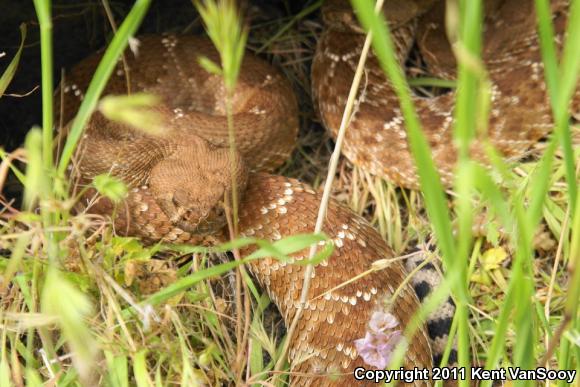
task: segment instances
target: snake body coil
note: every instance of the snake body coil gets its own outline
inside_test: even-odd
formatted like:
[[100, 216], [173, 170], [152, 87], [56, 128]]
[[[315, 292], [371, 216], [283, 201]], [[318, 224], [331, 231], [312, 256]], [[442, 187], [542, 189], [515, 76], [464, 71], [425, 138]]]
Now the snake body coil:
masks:
[[[471, 157], [485, 163], [484, 141], [488, 140], [506, 159], [517, 160], [525, 156], [529, 148], [551, 132], [553, 125], [550, 102], [545, 82], [539, 40], [536, 30], [536, 16], [533, 1], [493, 0], [486, 2], [486, 16], [483, 40], [482, 57], [490, 82], [491, 104], [485, 134], [479, 133], [470, 150]], [[397, 96], [374, 55], [369, 55], [352, 117], [345, 137], [343, 153], [355, 164], [377, 175], [384, 176], [399, 185], [411, 188], [419, 188], [414, 162], [409, 147], [402, 113]], [[326, 1], [323, 13], [327, 26], [319, 41], [312, 68], [313, 91], [322, 120], [331, 133], [336, 136], [365, 35], [356, 22], [348, 1], [342, 0]], [[399, 60], [404, 63], [413, 44], [417, 44], [427, 65], [428, 75], [444, 79], [455, 79], [455, 57], [445, 34], [444, 13], [445, 1], [419, 0], [404, 2], [386, 0], [383, 12], [391, 27]], [[449, 186], [453, 178], [453, 168], [457, 158], [452, 129], [455, 100], [455, 91], [432, 97], [413, 96], [414, 104], [442, 180]], [[568, 1], [551, 1], [557, 43], [561, 46], [567, 18]], [[580, 112], [580, 89], [577, 89], [572, 108], [575, 113]]]
[[[225, 224], [221, 201], [231, 190], [230, 166], [232, 162], [227, 146], [227, 135], [222, 101], [223, 85], [197, 65], [197, 56], [202, 55], [217, 61], [217, 54], [208, 41], [194, 37], [141, 37], [142, 47], [138, 60], [129, 55], [131, 90], [151, 92], [163, 98], [163, 104], [155, 108], [162, 133], [147, 134], [120, 123], [108, 120], [98, 112], [92, 117], [75, 159], [81, 185], [88, 184], [97, 174], [110, 173], [126, 182], [130, 189], [128, 197], [116, 211], [115, 226], [118, 233], [138, 236], [149, 242], [198, 243], [208, 234], [219, 233]], [[315, 268], [308, 304], [290, 349], [293, 371], [308, 375], [342, 374], [352, 372], [353, 367], [365, 365], [355, 349], [354, 341], [362, 338], [373, 312], [382, 309], [384, 302], [389, 302], [398, 321], [404, 327], [420, 304], [411, 286], [406, 284], [394, 299], [390, 297], [405, 279], [406, 272], [400, 261], [394, 261], [384, 270], [370, 274], [346, 286], [339, 286], [368, 269], [374, 260], [392, 258], [392, 251], [368, 223], [333, 201], [327, 215], [325, 231], [334, 241], [335, 251], [331, 258]], [[235, 156], [237, 182], [242, 198], [239, 215], [239, 234], [275, 241], [287, 236], [312, 232], [320, 200], [319, 194], [298, 181], [262, 172], [286, 159], [294, 144], [298, 125], [296, 101], [288, 83], [277, 71], [248, 53], [243, 63], [234, 99], [236, 134], [239, 154]], [[270, 258], [249, 263], [250, 269], [281, 311], [285, 321], [290, 321], [296, 312], [302, 284], [304, 266], [280, 263]], [[74, 113], [100, 57], [98, 53], [73, 68], [65, 88], [65, 120]], [[422, 330], [412, 340], [406, 358], [406, 366], [424, 368], [431, 366], [431, 354], [427, 336]], [[83, 204], [89, 212], [112, 215], [114, 204], [103, 196], [94, 201], [94, 191], [90, 189]], [[309, 378], [297, 376], [292, 379], [295, 384], [350, 384], [353, 379], [343, 377], [336, 382], [326, 378]], [[127, 84], [119, 65], [119, 72], [108, 84], [106, 94], [123, 93]], [[296, 260], [304, 259], [307, 252], [295, 255]], [[198, 88], [214, 89], [204, 95]], [[193, 85], [184, 91], [183, 84]]]

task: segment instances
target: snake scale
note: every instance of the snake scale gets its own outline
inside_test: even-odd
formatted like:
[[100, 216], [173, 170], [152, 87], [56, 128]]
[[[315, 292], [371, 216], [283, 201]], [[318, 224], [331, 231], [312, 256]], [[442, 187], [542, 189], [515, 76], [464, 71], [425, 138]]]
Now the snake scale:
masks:
[[[236, 153], [229, 153], [225, 109], [226, 90], [219, 76], [207, 73], [197, 62], [200, 55], [219, 63], [219, 57], [209, 41], [201, 37], [168, 35], [141, 37], [138, 55], [127, 51], [128, 77], [120, 63], [108, 84], [104, 94], [126, 94], [128, 79], [131, 92], [147, 92], [158, 96], [162, 102], [149, 110], [156, 112], [161, 133], [147, 133], [94, 112], [80, 143], [72, 170], [81, 186], [89, 186], [94, 176], [108, 172], [124, 181], [129, 187], [128, 197], [118, 206], [89, 188], [81, 201], [86, 211], [113, 216], [117, 233], [141, 237], [146, 242], [199, 243], [208, 235], [224, 236], [225, 200], [233, 190], [230, 168], [234, 164], [235, 183], [241, 198], [239, 209], [239, 234], [275, 241], [290, 235], [313, 232], [320, 196], [311, 187], [296, 180], [268, 173], [289, 158], [298, 134], [298, 107], [291, 85], [276, 68], [249, 53], [245, 55], [233, 101]], [[340, 286], [368, 269], [375, 260], [393, 258], [395, 254], [368, 223], [335, 201], [331, 201], [323, 228], [336, 248], [331, 258], [315, 266], [308, 301], [289, 351], [293, 385], [352, 385], [352, 372], [358, 366], [370, 367], [358, 351], [356, 342], [363, 339], [375, 317], [386, 311], [391, 321], [382, 328], [389, 335], [407, 325], [434, 276], [429, 267], [418, 273], [410, 283], [404, 279], [417, 262], [390, 261], [386, 268]], [[532, 144], [548, 133], [552, 125], [538, 46], [532, 1], [489, 1], [483, 55], [493, 86], [489, 138], [507, 158], [520, 158]], [[370, 55], [345, 143], [344, 154], [354, 163], [412, 189], [418, 185], [398, 103], [374, 56]], [[319, 40], [312, 68], [313, 91], [323, 123], [335, 135], [365, 35], [346, 1], [327, 1], [322, 10], [326, 28]], [[387, 1], [383, 13], [391, 21], [401, 61], [407, 57], [412, 43], [417, 42], [431, 74], [453, 78], [455, 63], [444, 33], [441, 4], [432, 5], [433, 0]], [[448, 183], [455, 158], [451, 137], [454, 92], [431, 98], [414, 98], [442, 178]], [[268, 259], [249, 262], [249, 269], [277, 305], [287, 323], [296, 314], [305, 266]], [[404, 362], [405, 367], [430, 368], [445, 344], [445, 337], [437, 334], [439, 325], [448, 326], [454, 309], [449, 303], [409, 340]], [[73, 68], [62, 87], [64, 98], [61, 110], [64, 122], [69, 122], [76, 113], [102, 53], [95, 53]], [[561, 35], [564, 28], [567, 8], [560, 1], [552, 3], [556, 30]], [[477, 143], [472, 150], [475, 157], [484, 159]], [[305, 259], [307, 251], [292, 256], [295, 261]], [[339, 374], [343, 377], [328, 378], [326, 374]], [[418, 380], [414, 385], [429, 385]]]

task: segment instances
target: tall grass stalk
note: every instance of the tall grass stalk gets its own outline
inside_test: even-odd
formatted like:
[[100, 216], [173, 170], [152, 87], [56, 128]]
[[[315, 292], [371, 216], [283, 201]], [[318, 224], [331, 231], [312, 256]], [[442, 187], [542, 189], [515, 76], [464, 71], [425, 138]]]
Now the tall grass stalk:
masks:
[[[208, 71], [216, 73], [222, 76], [227, 93], [226, 100], [226, 111], [230, 154], [233, 163], [235, 159], [236, 149], [233, 110], [233, 99], [237, 82], [243, 59], [248, 32], [246, 28], [242, 26], [239, 14], [234, 2], [230, 0], [218, 0], [214, 1], [196, 2], [196, 6], [202, 18], [208, 35], [220, 55], [221, 67], [210, 63], [207, 58], [203, 58], [201, 63]], [[237, 234], [238, 204], [238, 195], [235, 176], [235, 168], [233, 164], [231, 169], [232, 181], [232, 198], [235, 238]]]
[[47, 171], [52, 170], [53, 162], [53, 92], [54, 88], [52, 75], [53, 71], [52, 48], [52, 31], [51, 4], [51, 0], [34, 0], [34, 4], [39, 22], [40, 27], [41, 59], [42, 105], [43, 118], [42, 122], [43, 138], [43, 159], [44, 165]]
[[[574, 155], [572, 147], [571, 135], [567, 113], [570, 99], [576, 87], [577, 83], [580, 60], [577, 55], [580, 49], [580, 42], [568, 38], [564, 47], [560, 69], [558, 69], [558, 61], [551, 15], [550, 4], [549, 0], [535, 0], [536, 10], [538, 17], [538, 29], [541, 50], [544, 66], [545, 78], [556, 125], [556, 129], [564, 154], [566, 174], [568, 185], [568, 193], [573, 207], [575, 205], [577, 192]], [[568, 25], [567, 37], [580, 36], [580, 27], [577, 23], [580, 21], [578, 1], [572, 1]]]
[[[474, 165], [470, 158], [469, 151], [472, 142], [476, 134], [475, 129], [479, 120], [487, 120], [487, 116], [478, 117], [478, 113], [485, 112], [476, 102], [480, 101], [483, 106], [487, 101], [482, 99], [489, 96], [485, 94], [486, 76], [481, 59], [482, 5], [479, 0], [465, 0], [459, 2], [459, 21], [457, 37], [457, 41], [452, 44], [458, 63], [458, 76], [455, 111], [454, 139], [458, 149], [458, 162], [454, 184], [457, 192], [456, 204], [459, 229], [457, 240], [457, 255], [452, 259], [443, 260], [447, 263], [446, 270], [461, 273], [453, 289], [456, 301], [456, 320], [458, 324], [457, 335], [459, 366], [464, 367], [470, 366], [469, 315], [469, 307], [467, 267], [472, 240], [472, 231], [473, 219], [472, 202], [473, 190], [475, 183]], [[464, 386], [469, 386], [470, 375], [466, 375], [466, 380], [458, 383]], [[483, 98], [478, 98], [483, 91]]]
[[[45, 179], [45, 174], [54, 175], [53, 158], [53, 83], [52, 75], [53, 71], [52, 44], [52, 24], [50, 8], [51, 4], [50, 0], [35, 0], [34, 3], [40, 27], [41, 51], [41, 70], [43, 121], [42, 134], [42, 148], [32, 152], [41, 151], [43, 169], [42, 176]], [[42, 183], [38, 182], [36, 188], [43, 188], [42, 191], [38, 191], [38, 198], [44, 205], [41, 209], [41, 213], [45, 233], [45, 237], [47, 241], [46, 249], [49, 259], [53, 264], [57, 264], [58, 249], [58, 245], [56, 240], [57, 236], [49, 230], [57, 220], [56, 215], [46, 207], [49, 200], [54, 197], [54, 193], [48, 182], [45, 180]], [[30, 201], [28, 205], [34, 205]], [[31, 189], [26, 189], [30, 193]]]
[[382, 15], [372, 13], [374, 6], [370, 0], [351, 0], [363, 26], [373, 32], [373, 48], [384, 70], [389, 77], [398, 96], [408, 132], [411, 151], [415, 158], [422, 191], [425, 197], [426, 206], [429, 213], [438, 242], [444, 256], [455, 257], [455, 247], [451, 230], [451, 222], [446, 203], [443, 187], [431, 156], [430, 149], [422, 132], [420, 122], [414, 109], [409, 88], [401, 68], [395, 56], [392, 39]]
[[[52, 74], [53, 70], [52, 45], [52, 24], [50, 8], [51, 4], [50, 0], [35, 0], [34, 4], [39, 22], [41, 45], [41, 74], [42, 92], [43, 126], [41, 134], [37, 129], [32, 129], [26, 137], [27, 169], [24, 196], [27, 210], [32, 210], [35, 205], [39, 204], [45, 242], [44, 248], [51, 268], [51, 278], [57, 277], [56, 270], [59, 264], [59, 247], [56, 234], [50, 230], [58, 220], [58, 216], [50, 205], [54, 192], [49, 176], [54, 175], [53, 156], [52, 152], [53, 146], [53, 84]], [[50, 294], [44, 290], [51, 290], [47, 286], [50, 282], [40, 283], [40, 262], [35, 261], [33, 265], [33, 274], [31, 283], [33, 300], [29, 306], [32, 312], [38, 312], [38, 304], [40, 300], [41, 310], [46, 308], [46, 300], [41, 296]], [[56, 358], [56, 348], [46, 328], [40, 327], [37, 332], [43, 344], [46, 355], [52, 358]], [[27, 351], [33, 354], [33, 329], [28, 329]], [[80, 366], [86, 363], [87, 358], [81, 359], [82, 356], [74, 356], [74, 361]], [[67, 318], [61, 314], [59, 323], [66, 324]], [[53, 372], [59, 372], [60, 366], [56, 363], [53, 368]], [[71, 330], [64, 328], [64, 334], [70, 337]], [[27, 358], [27, 370], [30, 365]], [[42, 286], [42, 294], [38, 293]], [[83, 373], [84, 378], [88, 373]]]
[[[236, 239], [238, 235], [238, 214], [239, 198], [236, 177], [236, 142], [233, 109], [233, 102], [235, 90], [244, 55], [248, 32], [247, 28], [243, 27], [241, 19], [235, 4], [232, 0], [203, 1], [195, 3], [204, 23], [206, 32], [219, 53], [221, 62], [219, 67], [211, 62], [206, 58], [201, 58], [200, 63], [209, 71], [221, 75], [226, 89], [226, 112], [228, 131], [229, 152], [232, 164], [230, 169], [232, 190], [231, 199], [226, 198], [226, 202], [230, 202], [232, 208], [231, 219], [229, 223], [231, 239]], [[250, 300], [247, 286], [243, 283], [244, 296], [242, 300], [242, 278], [250, 280], [244, 266], [240, 265], [236, 273], [236, 305], [238, 322], [236, 326], [237, 345], [238, 349], [235, 364], [237, 370], [238, 380], [242, 378], [245, 357], [244, 355], [250, 327]], [[241, 259], [238, 249], [234, 249], [233, 253], [237, 261]], [[245, 310], [242, 315], [242, 302]]]

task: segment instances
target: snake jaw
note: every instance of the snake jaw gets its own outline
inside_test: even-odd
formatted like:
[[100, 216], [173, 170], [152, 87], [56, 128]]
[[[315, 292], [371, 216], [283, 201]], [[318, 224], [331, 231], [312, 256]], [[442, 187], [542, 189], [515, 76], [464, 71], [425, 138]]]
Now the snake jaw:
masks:
[[160, 208], [167, 216], [172, 224], [177, 225], [185, 231], [189, 232], [194, 233], [197, 225], [198, 224], [190, 219], [185, 220], [189, 209], [185, 207], [176, 205], [173, 195], [170, 193], [162, 197], [158, 197], [157, 200]]
[[175, 212], [173, 216], [170, 219], [172, 223], [176, 223], [180, 222], [180, 220], [187, 211], [186, 209], [181, 207], [181, 208], [178, 207]]
[[[223, 201], [204, 198], [196, 198], [184, 189], [178, 189], [158, 198], [158, 204], [163, 211], [168, 217], [170, 222], [183, 230], [195, 235], [204, 235], [217, 232], [226, 225], [225, 212], [223, 206]], [[215, 197], [220, 197], [224, 194], [216, 194]], [[223, 193], [223, 189], [217, 191]]]

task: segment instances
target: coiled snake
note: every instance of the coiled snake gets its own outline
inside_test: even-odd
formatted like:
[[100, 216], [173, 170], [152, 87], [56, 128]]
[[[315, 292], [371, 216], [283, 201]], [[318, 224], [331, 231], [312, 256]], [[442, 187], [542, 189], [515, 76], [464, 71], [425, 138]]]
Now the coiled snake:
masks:
[[[129, 195], [115, 212], [113, 203], [89, 190], [82, 200], [88, 211], [104, 214], [115, 214], [114, 225], [118, 233], [137, 236], [148, 242], [198, 243], [208, 234], [220, 234], [225, 225], [224, 200], [232, 190], [230, 167], [233, 163], [240, 195], [239, 234], [275, 241], [294, 234], [313, 232], [320, 195], [299, 181], [267, 173], [288, 158], [295, 144], [298, 126], [297, 105], [290, 83], [275, 68], [250, 54], [245, 55], [233, 102], [237, 152], [232, 161], [228, 148], [224, 100], [226, 93], [221, 79], [204, 71], [197, 62], [200, 54], [218, 63], [220, 59], [209, 41], [195, 36], [142, 36], [138, 56], [126, 52], [130, 73], [127, 79], [121, 65], [108, 84], [105, 94], [126, 94], [128, 78], [132, 92], [143, 91], [157, 95], [163, 101], [154, 109], [161, 119], [162, 134], [148, 134], [94, 113], [79, 146], [73, 169], [82, 184], [89, 184], [94, 176], [107, 172], [122, 179], [130, 189]], [[363, 339], [373, 317], [385, 312], [396, 321], [384, 330], [390, 334], [407, 324], [420, 303], [411, 285], [403, 281], [408, 274], [400, 260], [392, 260], [386, 268], [339, 287], [369, 268], [374, 261], [393, 257], [393, 252], [367, 222], [332, 200], [323, 227], [336, 248], [331, 258], [315, 267], [307, 306], [302, 316], [289, 353], [293, 371], [311, 376], [293, 376], [293, 385], [353, 385], [352, 375], [340, 378], [312, 377], [329, 373], [350, 374], [356, 366], [371, 367], [357, 352], [356, 341]], [[549, 132], [551, 122], [534, 24], [532, 1], [495, 2], [487, 26], [484, 56], [493, 85], [489, 138], [508, 157], [520, 157], [530, 145]], [[345, 155], [355, 163], [408, 187], [416, 187], [413, 161], [408, 151], [402, 117], [395, 96], [375, 60], [371, 55], [345, 143]], [[324, 124], [335, 134], [364, 37], [345, 1], [329, 1], [322, 10], [327, 27], [320, 38], [312, 70], [313, 89]], [[430, 1], [415, 0], [398, 9], [396, 1], [387, 2], [384, 14], [394, 16], [401, 57], [406, 57], [417, 25], [424, 57], [434, 74], [451, 76], [455, 65], [443, 35], [438, 11], [423, 13]], [[249, 268], [289, 322], [296, 313], [305, 266], [265, 259], [251, 262]], [[455, 156], [449, 131], [452, 122], [453, 92], [436, 97], [415, 100], [437, 164], [444, 178], [448, 181]], [[96, 53], [77, 65], [68, 76], [64, 89], [63, 119], [68, 122], [76, 112], [102, 53]], [[404, 367], [431, 368], [433, 353], [441, 352], [442, 337], [428, 337], [427, 329], [421, 329], [408, 343]], [[555, 10], [557, 31], [561, 33], [566, 17], [563, 8]], [[435, 317], [448, 322], [452, 308]], [[428, 274], [413, 283], [424, 285]], [[294, 256], [295, 260], [305, 259], [306, 252]]]
[[[486, 21], [483, 39], [482, 56], [491, 84], [491, 100], [489, 120], [486, 137], [506, 159], [518, 160], [540, 139], [551, 132], [553, 125], [548, 93], [544, 81], [543, 67], [536, 27], [536, 16], [533, 1], [490, 0], [486, 2]], [[355, 164], [406, 187], [417, 188], [418, 183], [413, 159], [409, 149], [402, 114], [396, 94], [385, 77], [375, 57], [370, 55], [349, 129], [346, 134], [343, 153]], [[337, 133], [350, 84], [335, 80], [352, 78], [365, 36], [353, 21], [348, 1], [330, 1], [325, 19], [327, 27], [320, 39], [312, 70], [313, 93], [317, 96], [318, 106], [323, 122], [333, 135]], [[444, 20], [445, 2], [439, 1], [426, 13], [423, 8], [433, 0], [413, 0], [400, 7], [401, 2], [387, 1], [383, 11], [396, 27], [393, 31], [398, 57], [404, 62], [413, 43], [417, 43], [430, 74], [443, 79], [453, 79], [456, 65], [454, 56], [445, 33]], [[451, 182], [457, 154], [453, 146], [452, 129], [455, 93], [451, 92], [430, 98], [414, 97], [413, 101], [442, 179], [447, 185]], [[559, 46], [565, 29], [568, 5], [566, 1], [552, 1], [553, 20]], [[481, 135], [472, 146], [471, 157], [485, 162]], [[577, 113], [580, 109], [580, 89], [576, 90], [572, 108]]]

